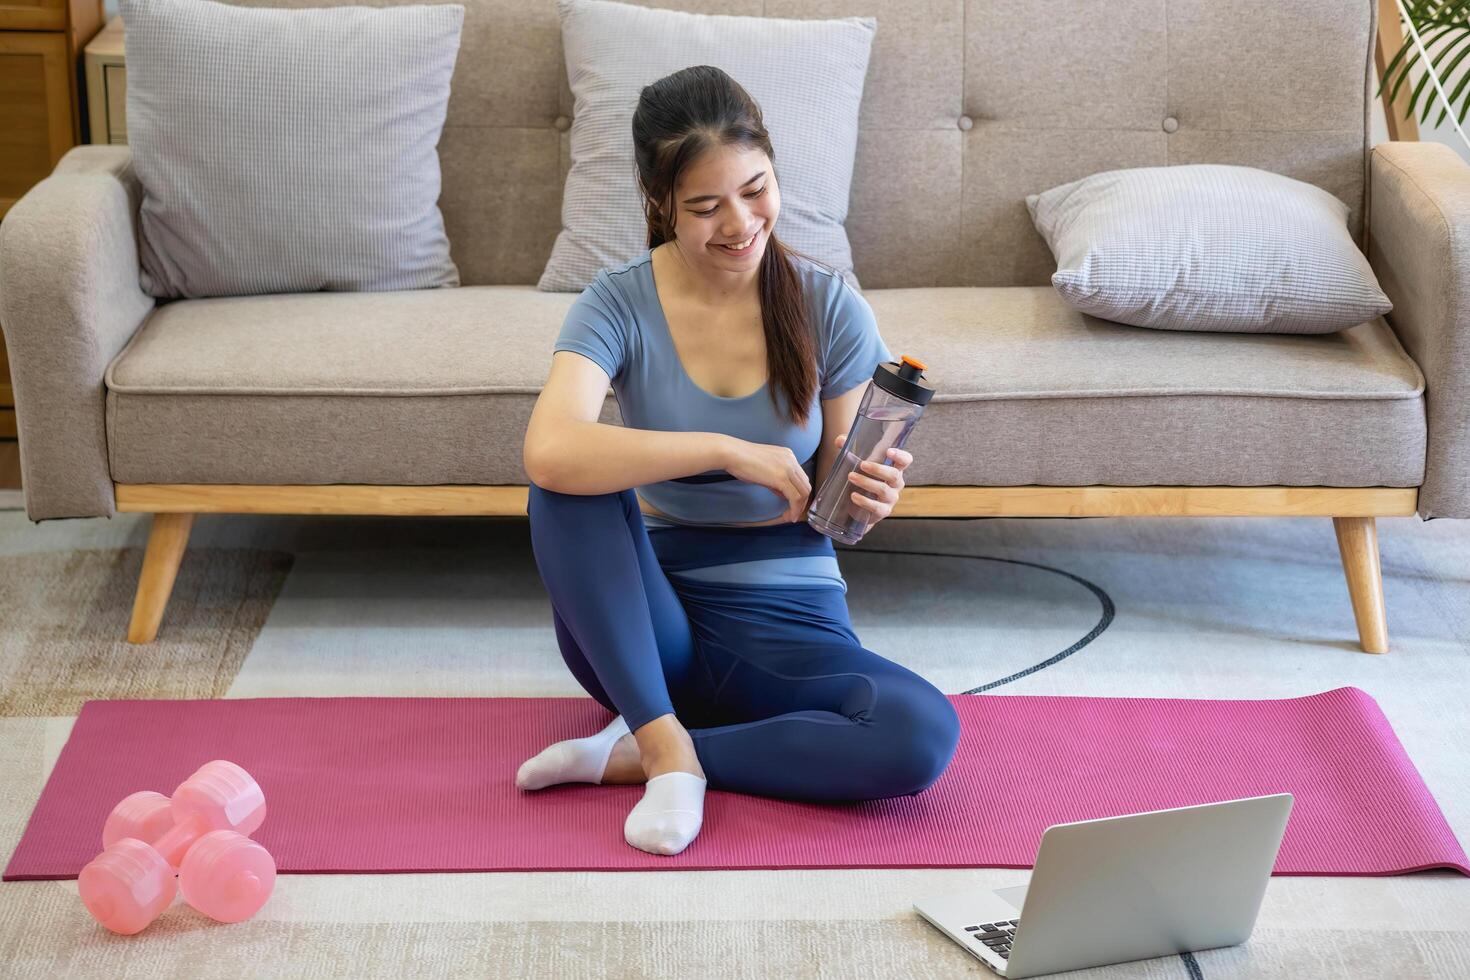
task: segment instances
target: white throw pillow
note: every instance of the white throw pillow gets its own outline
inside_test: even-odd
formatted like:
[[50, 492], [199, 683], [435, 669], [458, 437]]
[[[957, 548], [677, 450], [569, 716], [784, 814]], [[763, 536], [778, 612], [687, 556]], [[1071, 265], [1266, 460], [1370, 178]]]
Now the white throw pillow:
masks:
[[196, 297], [333, 290], [376, 291], [460, 285], [439, 209], [440, 167], [437, 153], [465, 9], [462, 5], [264, 9], [198, 0], [119, 0], [127, 41], [127, 117], [133, 164], [142, 185], [140, 260], [142, 289], [156, 297]]
[[725, 71], [759, 103], [772, 143], [783, 205], [775, 229], [782, 241], [835, 269], [857, 288], [845, 227], [858, 129], [858, 113], [877, 21], [873, 17], [809, 20], [695, 14], [600, 0], [557, 0], [569, 81], [576, 102], [570, 135], [572, 161], [562, 201], [562, 227], [537, 288], [548, 291], [582, 291], [600, 269], [629, 261], [648, 246], [641, 192], [636, 185], [631, 123], [642, 87], [686, 67], [708, 63]]
[[1376, 318], [1392, 309], [1367, 260], [1347, 231], [1348, 205], [1318, 186], [1254, 167], [1202, 164], [1116, 170], [1095, 174], [1025, 198], [1033, 222], [1058, 261], [1051, 283], [1070, 305], [1083, 313], [1136, 326], [1176, 330], [1308, 334], [1334, 332]]

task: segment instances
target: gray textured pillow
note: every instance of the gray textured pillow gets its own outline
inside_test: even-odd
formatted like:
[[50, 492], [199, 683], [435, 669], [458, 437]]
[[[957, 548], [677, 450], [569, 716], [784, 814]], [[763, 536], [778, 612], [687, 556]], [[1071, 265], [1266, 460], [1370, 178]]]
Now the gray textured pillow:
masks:
[[264, 9], [197, 0], [119, 0], [127, 41], [127, 117], [133, 164], [144, 191], [140, 212], [140, 286], [154, 297], [196, 297], [327, 290], [376, 291], [459, 285], [439, 207], [440, 169], [437, 151], [465, 11], [462, 5]]
[[1334, 332], [1388, 313], [1392, 306], [1347, 230], [1348, 205], [1320, 187], [1252, 167], [1205, 164], [1115, 170], [1096, 174], [1025, 198], [1034, 224], [1058, 260], [1052, 283], [1069, 305], [1086, 314], [1137, 326], [1178, 330], [1308, 334]]
[[647, 247], [646, 223], [635, 175], [631, 122], [642, 87], [683, 68], [704, 63], [718, 67], [740, 83], [759, 104], [772, 141], [781, 187], [782, 208], [775, 231], [784, 242], [836, 269], [857, 288], [845, 226], [858, 130], [858, 113], [877, 22], [873, 17], [809, 20], [697, 14], [598, 0], [557, 0], [568, 78], [576, 102], [570, 137], [572, 162], [563, 193], [562, 227], [537, 288], [549, 291], [581, 291], [601, 268], [628, 261]]

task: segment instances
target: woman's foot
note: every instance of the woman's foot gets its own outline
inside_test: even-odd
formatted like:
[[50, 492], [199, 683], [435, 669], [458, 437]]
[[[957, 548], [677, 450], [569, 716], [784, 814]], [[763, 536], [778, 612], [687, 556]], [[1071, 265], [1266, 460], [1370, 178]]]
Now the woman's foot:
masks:
[[642, 798], [625, 819], [625, 839], [630, 845], [649, 853], [664, 855], [678, 854], [688, 846], [698, 834], [702, 826], [703, 806], [707, 781], [686, 771], [672, 770], [649, 778]]
[[572, 782], [600, 783], [606, 781], [606, 772], [618, 743], [632, 738], [624, 719], [620, 714], [599, 733], [583, 738], [565, 740], [555, 743], [521, 765], [516, 776], [516, 783], [521, 789], [534, 790], [559, 783]]
[[644, 771], [640, 749], [634, 735], [630, 732], [621, 737], [614, 745], [601, 779], [602, 784], [640, 784], [646, 782], [647, 777]]
[[630, 732], [619, 739], [614, 746], [601, 779], [602, 784], [645, 784], [649, 778], [671, 771], [682, 771], [702, 777], [706, 776], [692, 747], [692, 738], [687, 750], [675, 746], [652, 756], [647, 763], [634, 734]]
[[601, 778], [601, 784], [643, 784], [651, 777], [670, 771], [683, 771], [703, 777], [705, 774], [693, 749], [691, 738], [686, 751], [677, 744], [653, 757], [647, 766], [644, 762], [644, 755], [634, 734], [630, 732], [621, 737], [614, 745]]
[[[523, 789], [533, 790], [563, 782], [618, 783], [648, 783], [643, 797], [625, 819], [625, 841], [649, 853], [668, 855], [680, 853], [697, 835], [702, 825], [704, 795], [707, 782], [688, 732], [670, 713], [641, 727], [637, 736], [630, 732], [621, 715], [596, 735], [554, 743], [520, 766], [515, 782]], [[642, 750], [645, 743], [651, 748], [647, 753]]]
[[644, 725], [634, 733], [638, 745], [642, 768], [646, 779], [676, 771], [682, 771], [702, 778], [706, 775], [700, 764], [694, 745], [692, 737], [674, 715], [667, 714]]
[[625, 820], [625, 840], [631, 845], [648, 853], [671, 855], [682, 851], [694, 840], [702, 825], [703, 803], [707, 781], [694, 749], [692, 738], [672, 714], [667, 714], [641, 727], [636, 734], [647, 784], [644, 795]]

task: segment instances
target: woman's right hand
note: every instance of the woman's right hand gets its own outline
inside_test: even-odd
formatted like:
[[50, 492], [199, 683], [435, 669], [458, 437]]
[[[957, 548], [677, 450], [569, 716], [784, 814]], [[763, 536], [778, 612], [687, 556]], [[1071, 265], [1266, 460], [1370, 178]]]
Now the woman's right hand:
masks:
[[811, 481], [790, 447], [757, 443], [732, 437], [724, 469], [737, 479], [766, 487], [789, 501], [784, 521], [789, 523], [802, 520], [812, 491]]

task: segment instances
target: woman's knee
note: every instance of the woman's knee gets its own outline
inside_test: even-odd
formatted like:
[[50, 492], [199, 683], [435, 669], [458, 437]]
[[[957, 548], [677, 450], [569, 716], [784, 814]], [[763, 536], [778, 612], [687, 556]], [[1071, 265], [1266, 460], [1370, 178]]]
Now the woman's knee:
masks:
[[914, 680], [890, 684], [880, 691], [878, 701], [884, 740], [890, 752], [888, 796], [914, 795], [930, 787], [946, 770], [956, 751], [960, 735], [960, 721], [956, 710], [949, 698], [927, 681], [914, 675]]
[[632, 488], [620, 491], [597, 494], [569, 494], [548, 489], [528, 480], [527, 513], [534, 521], [537, 514], [554, 513], [558, 515], [556, 523], [561, 526], [575, 515], [590, 515], [595, 523], [605, 523], [604, 518], [613, 512], [626, 516], [629, 506], [636, 507], [636, 497]]
[[611, 498], [615, 499], [619, 496], [618, 492], [599, 494], [571, 494], [553, 490], [544, 487], [528, 479], [528, 499], [537, 499], [547, 506], [562, 505], [574, 505], [580, 503], [594, 502], [604, 498]]

